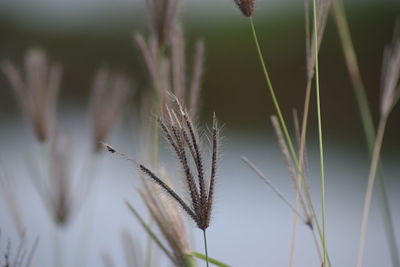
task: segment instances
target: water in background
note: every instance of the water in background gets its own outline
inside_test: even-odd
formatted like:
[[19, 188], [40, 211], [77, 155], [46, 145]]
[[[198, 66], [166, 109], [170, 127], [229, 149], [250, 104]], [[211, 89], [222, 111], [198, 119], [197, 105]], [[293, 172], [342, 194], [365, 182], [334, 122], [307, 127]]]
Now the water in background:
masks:
[[[289, 199], [294, 200], [294, 188], [273, 135], [232, 131], [227, 124], [224, 131], [223, 156], [219, 171], [214, 213], [208, 233], [210, 255], [234, 266], [284, 266], [288, 265], [293, 217], [291, 210], [250, 170], [239, 159], [243, 155], [252, 160], [283, 192]], [[117, 266], [125, 266], [121, 238], [121, 230], [129, 230], [141, 249], [145, 250], [146, 239], [142, 228], [126, 207], [124, 201], [129, 200], [145, 215], [145, 209], [135, 190], [138, 185], [137, 174], [133, 166], [127, 161], [105, 152], [96, 168], [95, 183], [87, 200], [76, 218], [59, 235], [60, 248], [65, 266], [102, 266], [102, 253], [109, 253], [115, 261]], [[363, 150], [355, 149], [347, 143], [335, 140], [326, 140], [327, 242], [333, 266], [350, 266], [354, 264], [359, 235], [362, 207], [368, 171], [368, 157]], [[30, 129], [22, 125], [16, 117], [2, 120], [2, 129], [0, 136], [2, 143], [1, 158], [2, 168], [12, 176], [30, 243], [36, 236], [40, 236], [40, 244], [35, 257], [36, 266], [54, 266], [54, 255], [56, 232], [48, 213], [28, 177], [26, 163], [30, 156], [39, 157], [30, 137]], [[369, 223], [364, 266], [391, 266], [378, 199], [375, 194]], [[60, 118], [75, 142], [73, 158], [76, 167], [75, 176], [79, 175], [79, 169], [85, 161], [85, 151], [88, 147], [84, 116], [75, 110], [64, 109]], [[387, 155], [384, 150], [384, 162], [389, 196], [396, 227], [400, 219], [399, 210], [394, 208], [400, 200], [398, 192], [400, 167], [398, 163], [398, 156]], [[300, 223], [296, 254], [296, 266], [318, 266], [318, 256], [308, 228]], [[135, 135], [138, 125], [124, 121], [111, 139], [112, 144], [140, 160], [139, 141]], [[311, 193], [319, 214], [320, 189], [319, 184], [318, 151], [313, 137], [309, 149]], [[15, 249], [17, 242], [16, 233], [9, 211], [1, 198], [0, 210], [3, 245], [6, 238], [10, 238]], [[162, 158], [172, 173], [178, 173], [169, 149], [163, 149]], [[200, 231], [195, 230], [197, 251], [202, 251], [203, 245]], [[171, 266], [162, 255], [159, 266]], [[173, 180], [179, 185], [179, 175], [174, 175]]]

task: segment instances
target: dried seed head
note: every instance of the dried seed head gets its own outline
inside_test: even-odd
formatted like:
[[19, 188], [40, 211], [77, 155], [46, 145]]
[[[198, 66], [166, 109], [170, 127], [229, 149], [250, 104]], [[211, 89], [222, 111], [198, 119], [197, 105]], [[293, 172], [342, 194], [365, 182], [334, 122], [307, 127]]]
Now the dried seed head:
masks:
[[50, 191], [48, 193], [52, 200], [50, 206], [52, 207], [53, 217], [57, 224], [62, 225], [66, 224], [70, 218], [72, 205], [72, 201], [70, 193], [72, 181], [71, 180], [71, 146], [66, 136], [57, 135], [51, 145], [51, 149], [50, 182]]
[[172, 93], [178, 98], [180, 102], [185, 104], [189, 109], [191, 118], [196, 118], [199, 104], [201, 84], [203, 72], [204, 58], [204, 44], [199, 41], [196, 46], [194, 54], [191, 79], [187, 79], [187, 56], [185, 53], [185, 42], [182, 30], [179, 26], [171, 38], [171, 55], [164, 54], [162, 58], [159, 49], [157, 49], [154, 39], [145, 40], [142, 35], [135, 35], [135, 40], [141, 51], [150, 77], [151, 84], [162, 103], [169, 104], [170, 100], [167, 96]]
[[[316, 35], [314, 31], [314, 27], [310, 24], [309, 11], [309, 6], [308, 4], [309, 0], [304, 1], [306, 5], [305, 9], [306, 25], [306, 53], [307, 73], [308, 79], [312, 79], [314, 75], [315, 71], [315, 41]], [[317, 0], [317, 34], [318, 38], [317, 42], [318, 52], [320, 48], [324, 34], [327, 20], [331, 6], [333, 0]]]
[[40, 167], [39, 169], [36, 159], [32, 159], [30, 171], [32, 181], [50, 214], [55, 224], [59, 226], [65, 226], [76, 212], [77, 204], [82, 198], [78, 193], [85, 185], [83, 181], [77, 188], [80, 190], [76, 190], [73, 188], [72, 163], [72, 148], [70, 140], [67, 136], [59, 134], [55, 134], [50, 143], [48, 158], [43, 159], [48, 163], [45, 173]]
[[180, 2], [180, 0], [146, 0], [150, 21], [151, 30], [153, 34], [156, 38], [158, 46], [163, 48], [169, 45], [170, 40], [173, 33], [175, 29], [177, 18]]
[[186, 213], [190, 216], [200, 229], [205, 230], [209, 226], [213, 201], [217, 166], [217, 162], [219, 151], [219, 131], [215, 115], [213, 119], [211, 163], [209, 177], [207, 180], [205, 169], [201, 143], [196, 130], [186, 110], [182, 107], [177, 98], [175, 99], [177, 106], [176, 112], [167, 108], [167, 119], [159, 119], [161, 131], [167, 141], [171, 146], [179, 161], [183, 172], [186, 186], [189, 192], [191, 203], [187, 204], [178, 194], [153, 172], [141, 164], [139, 168], [144, 175], [157, 184], [172, 198], [177, 202]]
[[244, 16], [248, 17], [252, 16], [253, 12], [254, 12], [255, 0], [234, 0], [237, 5], [243, 14]]
[[127, 96], [132, 88], [127, 78], [122, 75], [112, 75], [106, 68], [102, 68], [97, 71], [92, 90], [90, 108], [92, 120], [93, 142], [93, 146], [96, 153], [100, 151], [102, 147], [101, 142], [106, 140], [112, 128], [116, 122], [127, 100]]
[[[163, 236], [169, 247], [171, 259], [176, 266], [187, 266], [186, 263], [187, 254], [191, 251], [188, 233], [181, 213], [177, 204], [174, 202], [169, 201], [160, 189], [154, 186], [151, 186], [145, 183], [143, 191], [140, 191], [141, 196], [145, 203], [147, 208], [154, 219]], [[169, 180], [166, 170], [162, 169], [161, 168], [160, 173], [164, 180]]]
[[37, 49], [33, 49], [27, 52], [25, 59], [25, 78], [22, 73], [14, 64], [6, 60], [1, 63], [1, 68], [8, 79], [19, 101], [22, 108], [32, 124], [36, 135], [39, 141], [43, 142], [47, 141], [54, 130], [55, 111], [56, 107], [58, 94], [61, 80], [61, 66], [57, 64], [49, 64], [43, 51]]

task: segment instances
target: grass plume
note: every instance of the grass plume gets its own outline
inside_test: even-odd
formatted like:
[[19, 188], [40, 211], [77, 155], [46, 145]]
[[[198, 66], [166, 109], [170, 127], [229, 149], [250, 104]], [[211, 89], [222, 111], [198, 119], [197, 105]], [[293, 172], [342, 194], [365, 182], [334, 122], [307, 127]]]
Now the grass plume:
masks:
[[190, 203], [188, 203], [170, 186], [155, 172], [143, 165], [136, 162], [108, 145], [104, 146], [112, 153], [117, 153], [136, 164], [140, 171], [145, 177], [160, 187], [169, 197], [173, 199], [204, 233], [209, 226], [211, 218], [216, 178], [217, 166], [219, 151], [219, 129], [215, 114], [213, 117], [213, 124], [211, 136], [212, 144], [211, 158], [209, 178], [207, 180], [204, 164], [202, 147], [196, 130], [188, 114], [181, 105], [176, 98], [177, 111], [168, 109], [168, 115], [165, 119], [159, 118], [158, 121], [163, 135], [172, 148], [180, 164], [183, 173], [184, 181], [189, 192], [190, 198]]
[[128, 95], [132, 92], [132, 87], [128, 78], [121, 74], [112, 74], [107, 68], [103, 67], [97, 71], [94, 79], [90, 101], [90, 112], [92, 119], [93, 145], [95, 152], [99, 152], [102, 147], [100, 142], [106, 140], [109, 134], [111, 129], [116, 122], [127, 100]]
[[58, 63], [50, 64], [44, 52], [39, 49], [30, 49], [25, 56], [25, 67], [24, 72], [19, 70], [11, 61], [7, 60], [1, 62], [1, 68], [6, 76], [24, 112], [33, 126], [36, 136], [41, 143], [47, 141], [54, 131], [55, 110], [57, 105], [58, 94], [60, 86], [62, 71], [61, 67]]

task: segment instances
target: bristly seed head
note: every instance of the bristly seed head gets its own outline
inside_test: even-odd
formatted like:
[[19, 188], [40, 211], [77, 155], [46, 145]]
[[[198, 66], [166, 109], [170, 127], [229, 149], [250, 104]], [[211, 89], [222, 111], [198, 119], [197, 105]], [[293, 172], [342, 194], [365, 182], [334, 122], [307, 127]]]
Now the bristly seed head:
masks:
[[178, 101], [176, 98], [177, 108], [177, 112], [168, 110], [169, 117], [165, 119], [159, 119], [160, 128], [165, 138], [172, 148], [178, 159], [184, 174], [185, 182], [189, 192], [191, 203], [187, 204], [178, 194], [153, 172], [141, 164], [139, 168], [144, 175], [158, 185], [190, 216], [200, 229], [205, 230], [209, 226], [212, 208], [219, 150], [219, 131], [216, 119], [214, 114], [213, 120], [212, 139], [211, 164], [209, 177], [207, 180], [204, 165], [202, 149], [198, 134], [188, 114]]
[[244, 16], [248, 17], [252, 16], [253, 12], [254, 12], [255, 0], [234, 0], [237, 5], [243, 14]]

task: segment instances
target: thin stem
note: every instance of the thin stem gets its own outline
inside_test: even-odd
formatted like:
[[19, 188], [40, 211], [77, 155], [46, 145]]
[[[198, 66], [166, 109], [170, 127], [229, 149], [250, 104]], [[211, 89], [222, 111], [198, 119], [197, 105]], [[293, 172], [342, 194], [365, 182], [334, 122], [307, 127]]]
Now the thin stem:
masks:
[[363, 255], [365, 244], [366, 233], [370, 208], [373, 190], [374, 182], [379, 161], [380, 153], [382, 145], [385, 130], [387, 121], [387, 117], [385, 117], [380, 120], [377, 134], [374, 147], [368, 180], [367, 188], [365, 198], [363, 212], [361, 227], [360, 234], [360, 239], [356, 266], [361, 267], [363, 260]]
[[375, 138], [375, 129], [372, 117], [372, 114], [369, 106], [365, 88], [364, 84], [362, 80], [360, 70], [358, 64], [357, 58], [353, 44], [347, 20], [345, 16], [343, 4], [340, 0], [336, 0], [338, 1], [333, 1], [333, 8], [335, 19], [339, 33], [339, 36], [341, 41], [342, 47], [351, 81], [353, 85], [362, 121], [362, 123], [368, 144], [369, 148], [373, 151], [373, 147]]
[[251, 26], [252, 33], [255, 43], [258, 55], [267, 84], [270, 93], [272, 98], [273, 102], [275, 108], [279, 119], [282, 126], [285, 137], [287, 140], [288, 145], [294, 161], [295, 161], [295, 165], [298, 165], [298, 161], [296, 153], [292, 142], [284, 119], [277, 99], [269, 76], [263, 56], [259, 43], [254, 24], [252, 16], [249, 17]]
[[[317, 236], [315, 232], [314, 228], [310, 228], [310, 229], [312, 232], [313, 240], [316, 247], [317, 253], [319, 257], [319, 259], [322, 261], [323, 260], [322, 257], [319, 244], [318, 241]], [[328, 258], [328, 265], [331, 266], [331, 263], [329, 257]]]
[[206, 266], [209, 267], [208, 255], [207, 240], [206, 235], [206, 231], [204, 228], [203, 232], [204, 244], [205, 249], [206, 261]]
[[293, 205], [283, 194], [270, 180], [270, 179], [263, 174], [251, 161], [244, 157], [242, 157], [242, 160], [269, 186], [279, 198], [281, 198], [292, 210], [294, 214], [297, 214], [306, 224], [306, 219]]
[[[297, 168], [298, 174], [296, 181], [296, 208], [298, 204], [301, 197], [301, 193], [300, 191], [303, 186], [303, 190], [307, 192], [307, 187], [305, 183], [303, 174], [305, 147], [306, 135], [310, 102], [311, 88], [311, 76], [307, 80], [306, 92], [302, 124], [300, 138], [299, 161]], [[296, 215], [293, 224], [293, 231], [292, 235], [290, 260], [289, 267], [293, 266], [294, 262], [294, 254], [296, 238], [298, 220]], [[309, 213], [304, 206], [304, 208], [307, 216]], [[308, 31], [306, 31], [306, 35], [309, 35]], [[308, 17], [306, 12], [306, 18]], [[307, 41], [306, 44], [310, 44]], [[309, 51], [308, 47], [306, 51]], [[308, 27], [305, 28], [308, 29]]]
[[159, 247], [167, 256], [172, 262], [174, 262], [174, 258], [172, 254], [169, 251], [163, 244], [156, 234], [152, 229], [153, 228], [149, 226], [140, 215], [138, 211], [128, 202], [126, 202], [126, 204], [132, 213], [144, 228], [152, 240], [156, 241], [155, 242]]
[[61, 244], [61, 234], [57, 224], [55, 224], [53, 229], [54, 237], [54, 246], [55, 256], [54, 258], [56, 267], [63, 267], [63, 260]]
[[[288, 143], [289, 149], [292, 155], [293, 160], [298, 169], [300, 177], [301, 175], [301, 169], [297, 155], [295, 152], [294, 147], [287, 129], [283, 116], [281, 112], [280, 107], [270, 80], [260, 47], [253, 20], [253, 17], [249, 17], [253, 36], [257, 50], [258, 55], [263, 71], [270, 93], [271, 94], [276, 111], [281, 124], [282, 124], [283, 131]], [[325, 235], [321, 233], [318, 220], [314, 215], [314, 220], [318, 228], [322, 242], [324, 243], [324, 237]], [[306, 192], [309, 203], [311, 203], [311, 198], [307, 189]], [[312, 204], [311, 204], [311, 208], [313, 213], [315, 214]], [[328, 252], [324, 249], [324, 254]], [[315, 49], [318, 50], [318, 46], [317, 45]], [[330, 266], [329, 257], [328, 262]], [[308, 105], [306, 105], [306, 106], [308, 110]], [[315, 60], [318, 61], [317, 57]], [[310, 97], [308, 96], [306, 99]]]
[[[297, 214], [294, 214], [293, 226], [292, 230], [291, 245], [290, 254], [289, 267], [290, 267], [294, 266], [295, 252], [296, 244], [298, 220], [299, 218]], [[299, 193], [300, 192], [296, 191], [296, 197], [295, 208], [298, 209], [299, 207], [300, 202], [299, 201]], [[317, 247], [318, 251], [320, 250]]]
[[[159, 49], [158, 66], [158, 81], [157, 88], [155, 88], [156, 96], [156, 116], [159, 117], [162, 115], [163, 105], [163, 74], [164, 70], [163, 66], [164, 54], [164, 50], [161, 46]], [[154, 138], [153, 146], [152, 163], [152, 167], [154, 170], [158, 169], [159, 158], [160, 150], [160, 129], [158, 126], [158, 120], [155, 120], [154, 125], [154, 133], [153, 140]], [[153, 251], [152, 240], [149, 236], [147, 240], [146, 255], [146, 267], [152, 267], [152, 257]], [[153, 224], [153, 219], [151, 215], [149, 215], [148, 224], [151, 228]]]
[[323, 142], [322, 129], [322, 122], [321, 115], [320, 96], [319, 75], [318, 44], [318, 40], [317, 17], [317, 13], [316, 0], [313, 0], [313, 16], [314, 32], [315, 36], [314, 40], [315, 58], [315, 78], [316, 90], [317, 104], [318, 126], [319, 143], [320, 157], [321, 181], [321, 186], [322, 208], [322, 236], [323, 234], [322, 242], [324, 254], [323, 261], [323, 266], [326, 266], [327, 259], [326, 236], [326, 212], [325, 189], [325, 181], [324, 158]]
[[[147, 267], [151, 267], [152, 265], [152, 259], [153, 245], [152, 247], [153, 241], [152, 243], [153, 239], [150, 237], [152, 236], [148, 236], [147, 238], [146, 251], [146, 265]], [[153, 226], [153, 221], [152, 217], [149, 217], [148, 220], [148, 224], [149, 228], [152, 228]]]
[[[350, 31], [342, 1], [338, 0], [333, 2], [333, 9], [336, 22], [348, 70], [353, 87], [362, 121], [363, 128], [370, 154], [372, 157], [375, 141], [375, 129], [371, 110], [368, 101], [364, 84], [361, 76], [357, 58], [352, 40]], [[381, 161], [378, 165], [378, 169], [376, 174], [376, 178], [379, 183], [381, 203], [382, 207], [383, 217], [385, 224], [387, 238], [392, 259], [393, 266], [400, 267], [400, 262], [397, 243], [395, 238], [395, 234], [391, 212], [389, 207], [389, 203], [385, 185]]]

